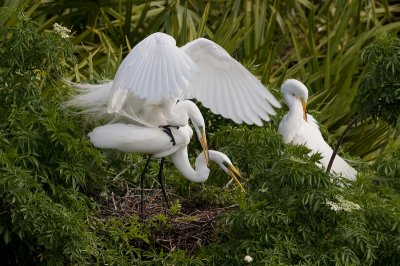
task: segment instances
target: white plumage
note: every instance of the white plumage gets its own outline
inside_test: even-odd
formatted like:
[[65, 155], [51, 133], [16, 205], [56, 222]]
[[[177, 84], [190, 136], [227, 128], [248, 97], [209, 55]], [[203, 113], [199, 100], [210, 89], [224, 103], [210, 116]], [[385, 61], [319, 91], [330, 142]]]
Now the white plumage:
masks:
[[[114, 149], [126, 152], [146, 153], [155, 158], [169, 157], [184, 177], [195, 182], [203, 182], [208, 178], [209, 170], [207, 166], [208, 160], [215, 161], [218, 165], [241, 185], [237, 178], [240, 174], [225, 154], [215, 151], [208, 151], [204, 120], [198, 107], [192, 102], [186, 99], [196, 98], [212, 111], [236, 122], [261, 125], [263, 120], [268, 122], [269, 116], [275, 114], [273, 107], [280, 107], [279, 103], [273, 96], [251, 73], [235, 60], [222, 48], [211, 41], [200, 38], [180, 48], [176, 47], [175, 39], [163, 33], [154, 33], [135, 46], [119, 67], [113, 80], [98, 85], [82, 84], [74, 84], [82, 92], [72, 98], [68, 104], [82, 109], [85, 113], [91, 113], [98, 117], [107, 117], [112, 123], [94, 129], [89, 135], [91, 141], [96, 147]], [[190, 118], [204, 151], [197, 157], [195, 169], [191, 167], [188, 157], [187, 147], [193, 132], [187, 123]]]
[[238, 123], [256, 124], [261, 126], [263, 121], [269, 121], [269, 115], [275, 115], [274, 107], [280, 108], [280, 104], [270, 92], [249, 71], [233, 58], [221, 47], [212, 41], [202, 38], [197, 39], [179, 48], [175, 44], [175, 40], [169, 35], [162, 33], [154, 33], [137, 44], [123, 61], [119, 67], [111, 87], [111, 91], [107, 109], [109, 113], [121, 113], [125, 116], [129, 114], [133, 122], [149, 126], [158, 126], [163, 123], [179, 126], [187, 125], [187, 116], [174, 109], [180, 104], [176, 104], [177, 100], [196, 98], [213, 112]]
[[[333, 151], [331, 147], [324, 140], [316, 120], [310, 115], [306, 113], [306, 105], [308, 98], [308, 91], [305, 85], [299, 81], [294, 79], [288, 79], [282, 84], [281, 91], [283, 94], [284, 99], [289, 108], [289, 112], [284, 116], [279, 125], [278, 131], [283, 137], [285, 143], [290, 143], [304, 145], [310, 149], [312, 153], [320, 153], [322, 157], [320, 161], [323, 168], [327, 167]], [[332, 171], [343, 176], [348, 179], [355, 180], [357, 173], [349, 164], [340, 157], [336, 156], [332, 166]]]
[[231, 119], [237, 123], [242, 123], [262, 125], [264, 121], [269, 121], [271, 115], [275, 115], [274, 107], [280, 108], [280, 104], [270, 92], [248, 70], [235, 60], [221, 47], [212, 41], [202, 38], [192, 41], [180, 48], [176, 46], [175, 40], [169, 35], [162, 33], [154, 33], [137, 44], [119, 66], [114, 80], [99, 85], [81, 84], [77, 86], [82, 92], [73, 98], [69, 104], [83, 109], [83, 112], [92, 113], [97, 117], [108, 117], [113, 123], [120, 122], [152, 128], [167, 125], [182, 127], [188, 125], [188, 120], [191, 120], [206, 155], [207, 144], [204, 120], [197, 106], [187, 99], [195, 98], [215, 113]]
[[114, 124], [109, 124], [97, 127], [91, 132], [88, 135], [93, 145], [99, 148], [118, 150], [124, 152], [131, 152], [147, 154], [152, 154], [154, 158], [159, 158], [171, 155], [173, 153], [177, 150], [189, 144], [193, 132], [189, 126], [182, 127], [178, 129], [174, 128], [170, 128], [176, 143], [174, 146], [169, 136], [160, 129], [156, 128], [141, 127], [141, 126], [130, 124], [116, 123]]
[[226, 118], [230, 118], [237, 123], [242, 123], [262, 125], [262, 120], [266, 121], [270, 120], [269, 115], [275, 115], [274, 107], [280, 107], [279, 103], [271, 93], [266, 89], [262, 83], [243, 66], [229, 55], [224, 49], [212, 41], [201, 38], [184, 45], [181, 49], [195, 62], [200, 71], [200, 75], [195, 75], [193, 79], [189, 82], [187, 89], [183, 91], [182, 97], [187, 99], [194, 98], [200, 101], [214, 113], [219, 114]]
[[139, 98], [157, 102], [178, 97], [182, 90], [186, 88], [188, 80], [190, 80], [196, 72], [196, 65], [191, 59], [176, 46], [176, 42], [171, 36], [161, 33], [154, 33], [146, 38], [136, 45], [120, 65], [116, 74], [112, 88], [113, 92], [113, 96], [110, 101], [109, 112], [118, 112], [124, 102], [124, 91], [129, 91]]
[[[143, 127], [130, 124], [116, 123], [98, 127], [88, 134], [89, 138], [93, 145], [99, 148], [109, 149], [113, 149], [125, 152], [132, 152], [148, 154], [155, 158], [169, 157], [177, 168], [185, 178], [193, 182], [205, 182], [208, 178], [210, 170], [207, 166], [206, 156], [202, 152], [198, 156], [195, 163], [195, 169], [192, 168], [188, 159], [187, 147], [193, 134], [192, 130], [189, 125], [179, 128], [171, 128], [175, 141], [175, 146], [171, 141], [170, 137], [158, 128], [153, 128]], [[239, 171], [234, 167], [229, 159], [225, 154], [213, 150], [209, 150], [209, 159], [221, 167], [221, 169], [231, 176], [239, 185], [243, 189], [236, 176], [240, 177]]]

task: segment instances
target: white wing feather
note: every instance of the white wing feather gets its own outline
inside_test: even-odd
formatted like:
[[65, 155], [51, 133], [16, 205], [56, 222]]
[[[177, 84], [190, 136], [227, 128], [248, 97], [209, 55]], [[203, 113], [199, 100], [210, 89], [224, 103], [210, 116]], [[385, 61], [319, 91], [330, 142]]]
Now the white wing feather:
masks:
[[178, 97], [182, 91], [186, 89], [188, 81], [191, 80], [197, 71], [195, 63], [184, 53], [177, 47], [174, 39], [170, 36], [163, 33], [156, 33], [149, 36], [136, 45], [133, 49], [123, 61], [119, 67], [112, 86], [112, 93], [108, 108], [109, 113], [117, 112], [121, 109], [127, 98], [128, 92], [141, 99], [145, 99], [156, 103]]
[[[97, 91], [103, 100], [107, 92], [109, 98], [107, 107], [102, 106], [102, 112], [114, 114], [116, 118], [128, 118], [129, 123], [150, 127], [154, 127], [167, 124], [174, 120], [170, 110], [175, 104], [178, 98], [183, 99], [196, 98], [215, 113], [231, 119], [237, 123], [242, 123], [262, 125], [262, 121], [269, 121], [269, 115], [275, 115], [274, 107], [280, 107], [279, 103], [271, 93], [248, 70], [235, 60], [222, 48], [213, 42], [202, 38], [193, 41], [180, 48], [176, 47], [175, 41], [171, 36], [161, 33], [154, 33], [137, 44], [121, 64], [113, 81], [102, 87], [103, 91]], [[87, 98], [93, 96], [87, 92]]]
[[190, 82], [187, 90], [182, 93], [181, 98], [195, 98], [200, 101], [206, 107], [210, 108], [213, 113], [220, 114], [226, 118], [230, 118], [237, 123], [242, 123], [262, 125], [262, 120], [269, 121], [269, 115], [275, 115], [274, 107], [280, 108], [280, 104], [270, 92], [265, 88], [261, 82], [242, 65], [234, 59], [221, 47], [212, 41], [201, 38], [188, 43], [181, 48], [197, 65], [200, 70], [200, 74], [195, 76]]
[[104, 108], [108, 103], [110, 96], [111, 91], [112, 81], [107, 81], [103, 83], [98, 84], [80, 83], [75, 83], [67, 81], [65, 82], [77, 89], [77, 93], [71, 100], [66, 103], [67, 105], [82, 108], [89, 110], [93, 108], [95, 109], [100, 108]]

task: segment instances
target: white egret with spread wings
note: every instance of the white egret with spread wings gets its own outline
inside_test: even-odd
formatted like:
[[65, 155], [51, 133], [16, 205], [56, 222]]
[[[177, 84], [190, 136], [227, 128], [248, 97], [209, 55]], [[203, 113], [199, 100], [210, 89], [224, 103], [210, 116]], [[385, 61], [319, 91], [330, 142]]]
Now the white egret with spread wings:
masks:
[[[187, 99], [195, 98], [214, 113], [230, 119], [237, 123], [255, 124], [261, 126], [264, 121], [269, 121], [271, 115], [275, 115], [274, 107], [279, 108], [280, 104], [261, 82], [221, 47], [212, 41], [202, 38], [194, 40], [179, 48], [172, 37], [163, 33], [154, 33], [136, 45], [120, 65], [113, 81], [98, 85], [78, 84], [77, 87], [82, 89], [82, 93], [71, 100], [70, 104], [82, 108], [86, 111], [101, 116], [111, 116], [113, 121], [131, 125], [106, 125], [96, 129], [90, 134], [92, 142], [98, 147], [119, 149], [128, 152], [138, 152], [151, 154], [156, 157], [170, 156], [175, 164], [189, 180], [196, 181], [187, 177], [178, 164], [183, 163], [190, 167], [187, 155], [186, 143], [175, 140], [187, 127], [190, 118], [202, 146], [206, 165], [209, 157], [231, 165], [227, 159], [215, 152], [208, 152], [204, 120], [197, 106]], [[170, 147], [165, 141], [166, 136], [170, 138]], [[236, 173], [235, 169], [230, 167], [232, 173]], [[100, 137], [94, 141], [93, 135]], [[145, 138], [141, 134], [152, 136]], [[199, 180], [205, 181], [204, 176]], [[144, 173], [141, 179], [143, 184]], [[147, 149], [137, 148], [142, 146]], [[116, 143], [110, 143], [112, 139]], [[178, 141], [182, 146], [177, 145]]]
[[[278, 131], [283, 137], [284, 143], [290, 143], [304, 145], [310, 149], [312, 153], [320, 153], [322, 157], [320, 161], [322, 167], [326, 168], [328, 165], [333, 152], [332, 148], [326, 143], [320, 131], [316, 120], [309, 114], [307, 112], [308, 88], [302, 83], [295, 79], [288, 79], [282, 84], [281, 89], [285, 101], [290, 111], [284, 116], [279, 125]], [[338, 156], [336, 156], [332, 166], [332, 171], [342, 175], [346, 178], [352, 180], [356, 179], [357, 171], [348, 164], [345, 160]]]

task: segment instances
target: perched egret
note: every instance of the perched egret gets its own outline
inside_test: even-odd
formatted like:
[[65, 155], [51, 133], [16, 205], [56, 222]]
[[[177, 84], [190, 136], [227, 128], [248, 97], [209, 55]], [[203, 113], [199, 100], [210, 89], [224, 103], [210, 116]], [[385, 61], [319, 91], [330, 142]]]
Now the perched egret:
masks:
[[[324, 140], [316, 120], [309, 114], [308, 115], [306, 110], [308, 95], [308, 91], [305, 85], [296, 79], [288, 79], [282, 84], [281, 89], [285, 101], [290, 111], [284, 116], [279, 125], [278, 131], [283, 137], [285, 143], [290, 143], [304, 145], [310, 149], [312, 153], [320, 153], [322, 157], [320, 166], [324, 168], [328, 166], [333, 150]], [[355, 180], [357, 172], [345, 161], [337, 155], [332, 166], [332, 171], [345, 177], [350, 180]]]
[[[169, 155], [179, 170], [188, 178], [189, 171], [192, 175], [196, 172], [190, 172], [187, 167], [179, 169], [179, 159], [188, 166], [187, 151], [179, 153], [176, 139], [187, 126], [190, 118], [202, 146], [205, 163], [210, 159], [228, 162], [227, 158], [222, 159], [221, 154], [214, 151], [208, 152], [204, 120], [197, 106], [188, 99], [195, 98], [214, 113], [230, 119], [237, 123], [255, 124], [261, 126], [264, 121], [269, 121], [271, 115], [275, 115], [274, 107], [280, 109], [280, 104], [264, 85], [243, 66], [229, 55], [224, 49], [212, 41], [202, 38], [194, 40], [179, 48], [172, 37], [163, 33], [155, 33], [150, 35], [135, 46], [118, 68], [114, 80], [99, 85], [81, 84], [76, 85], [81, 89], [81, 93], [73, 98], [69, 103], [97, 116], [111, 117], [111, 123], [119, 123], [117, 129], [122, 130], [122, 123], [141, 127], [143, 131], [138, 131], [137, 127], [126, 132], [133, 134], [131, 138], [124, 137], [132, 143], [126, 151], [134, 151], [146, 153], [162, 158]], [[157, 146], [158, 152], [150, 150], [156, 143], [163, 142], [166, 137], [170, 137], [171, 147]], [[107, 145], [107, 135], [99, 141], [94, 142], [95, 129], [91, 134], [91, 140], [98, 147], [102, 147], [101, 140]], [[146, 130], [153, 132], [154, 138], [143, 138], [135, 134]], [[110, 131], [100, 131], [110, 135], [115, 134]], [[99, 128], [112, 128], [112, 125], [107, 125]], [[141, 178], [142, 184], [147, 164]], [[124, 150], [112, 145], [108, 147]], [[163, 159], [160, 166], [160, 172], [162, 172]]]

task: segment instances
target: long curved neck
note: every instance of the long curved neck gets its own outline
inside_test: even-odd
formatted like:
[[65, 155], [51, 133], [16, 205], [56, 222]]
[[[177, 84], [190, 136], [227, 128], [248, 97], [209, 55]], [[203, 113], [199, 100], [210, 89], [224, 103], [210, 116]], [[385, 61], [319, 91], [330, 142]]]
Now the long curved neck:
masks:
[[[285, 96], [286, 104], [287, 104], [289, 108], [289, 112], [287, 113], [287, 117], [290, 119], [294, 119], [299, 120], [303, 119], [303, 107], [301, 102], [299, 99], [292, 96], [287, 96], [287, 95]], [[286, 99], [286, 97], [291, 97], [291, 99]]]
[[[185, 147], [172, 154], [170, 157], [176, 167], [181, 173], [184, 177], [190, 181], [198, 183], [201, 182], [205, 182], [209, 176], [210, 170], [207, 166], [203, 152], [200, 153], [197, 158], [195, 164], [195, 170], [191, 167], [188, 157], [187, 147]], [[213, 151], [208, 151], [211, 152]]]
[[164, 107], [163, 111], [165, 115], [168, 124], [175, 126], [180, 126], [178, 127], [184, 126], [188, 124], [188, 118], [195, 124], [203, 123], [204, 125], [204, 120], [198, 107], [194, 103], [189, 100], [184, 100], [177, 102], [173, 100], [164, 103]]
[[181, 100], [183, 101], [179, 101], [176, 105], [176, 110], [179, 112], [183, 112], [187, 113], [188, 117], [192, 122], [193, 123], [199, 126], [204, 124], [204, 120], [202, 115], [199, 109], [196, 104], [189, 100]]

